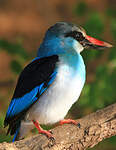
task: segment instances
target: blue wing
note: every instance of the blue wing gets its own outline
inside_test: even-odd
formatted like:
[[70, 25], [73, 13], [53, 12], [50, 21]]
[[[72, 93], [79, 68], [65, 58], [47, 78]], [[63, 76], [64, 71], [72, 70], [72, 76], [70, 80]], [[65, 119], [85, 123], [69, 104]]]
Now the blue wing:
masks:
[[[12, 100], [9, 106], [6, 116], [7, 118], [10, 117], [10, 118], [16, 115], [26, 109], [36, 101], [38, 100], [38, 92], [39, 94], [39, 98], [49, 86], [46, 86], [46, 88], [44, 83], [43, 83], [33, 89], [28, 93], [21, 97], [12, 99]], [[51, 78], [48, 83], [48, 85], [53, 84], [51, 83], [55, 80], [56, 72], [54, 72], [51, 76]]]
[[7, 118], [10, 117], [10, 118], [16, 115], [21, 112], [32, 104], [36, 101], [38, 97], [36, 96], [37, 94], [41, 89], [41, 85], [37, 87], [36, 87], [31, 91], [23, 96], [19, 98], [16, 98], [12, 99], [12, 100], [9, 106], [6, 116]]
[[[49, 57], [39, 59], [39, 58], [33, 60], [30, 64], [26, 66], [19, 77], [15, 91], [12, 99], [8, 109], [4, 123], [5, 126], [9, 125], [10, 126], [14, 124], [18, 121], [22, 119], [22, 116], [24, 116], [27, 110], [38, 100], [39, 100], [39, 98], [49, 87], [49, 85], [51, 85], [55, 79], [57, 73], [56, 68], [56, 63], [58, 60], [58, 56], [54, 55]], [[14, 134], [15, 130], [11, 132]]]

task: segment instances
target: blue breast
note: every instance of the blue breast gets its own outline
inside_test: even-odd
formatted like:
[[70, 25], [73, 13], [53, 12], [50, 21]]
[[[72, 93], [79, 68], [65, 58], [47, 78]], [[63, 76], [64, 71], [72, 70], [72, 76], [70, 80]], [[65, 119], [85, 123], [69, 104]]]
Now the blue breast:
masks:
[[68, 55], [64, 54], [66, 55], [61, 55], [60, 58], [61, 59], [64, 61], [62, 62], [66, 64], [67, 67], [67, 65], [70, 66], [71, 70], [71, 76], [72, 78], [78, 74], [79, 78], [80, 76], [84, 83], [86, 78], [86, 73], [85, 66], [82, 56], [78, 53], [74, 54], [76, 55], [72, 55], [66, 54]]

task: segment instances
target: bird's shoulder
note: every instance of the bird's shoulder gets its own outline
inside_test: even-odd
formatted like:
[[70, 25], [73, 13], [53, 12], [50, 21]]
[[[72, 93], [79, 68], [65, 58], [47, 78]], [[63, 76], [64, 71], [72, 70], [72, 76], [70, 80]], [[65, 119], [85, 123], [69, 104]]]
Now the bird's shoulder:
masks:
[[55, 70], [56, 64], [58, 61], [58, 56], [56, 55], [51, 56], [42, 58], [38, 58], [38, 57], [34, 59], [31, 63], [27, 65], [21, 73], [18, 80], [15, 91], [13, 97], [14, 98], [20, 97], [29, 92], [34, 88], [39, 85], [43, 83], [43, 82], [47, 82], [47, 81], [51, 75], [54, 71]]

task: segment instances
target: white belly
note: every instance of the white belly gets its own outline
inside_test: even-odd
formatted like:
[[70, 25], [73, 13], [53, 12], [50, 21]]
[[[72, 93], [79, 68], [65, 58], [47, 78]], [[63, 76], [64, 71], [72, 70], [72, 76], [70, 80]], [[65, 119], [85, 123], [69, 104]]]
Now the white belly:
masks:
[[[72, 72], [69, 66], [64, 66], [60, 67], [57, 74], [56, 79], [53, 83], [33, 106], [32, 106], [27, 114], [27, 118], [30, 120], [39, 120], [37, 121], [41, 124], [50, 124], [58, 122], [58, 121], [63, 119], [66, 115], [73, 103], [75, 103], [79, 97], [85, 81], [86, 80], [82, 77], [81, 77], [77, 70], [73, 76], [72, 77]], [[82, 68], [84, 69], [86, 68]], [[82, 70], [84, 71], [86, 70]]]

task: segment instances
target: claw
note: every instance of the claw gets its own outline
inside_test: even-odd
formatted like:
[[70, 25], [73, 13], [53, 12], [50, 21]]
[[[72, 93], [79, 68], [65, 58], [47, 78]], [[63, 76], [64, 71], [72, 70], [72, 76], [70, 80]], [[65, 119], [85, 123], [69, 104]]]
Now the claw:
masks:
[[82, 128], [81, 127], [80, 123], [77, 123], [78, 128]]
[[55, 138], [51, 135], [53, 134], [49, 131], [42, 129], [39, 123], [37, 122], [39, 121], [32, 120], [33, 123], [37, 129], [40, 134], [44, 134], [49, 138]]
[[48, 131], [52, 134], [54, 133], [50, 130]]
[[56, 142], [54, 137], [50, 137], [49, 140], [48, 147], [50, 148], [54, 145], [55, 145]]
[[54, 137], [52, 136], [51, 132], [41, 129], [43, 130], [39, 131], [40, 134], [45, 134], [49, 139], [50, 137], [50, 139]]
[[77, 121], [70, 119], [65, 119], [60, 121], [60, 125], [67, 124], [73, 124], [79, 127], [80, 129], [80, 123], [77, 122]]

